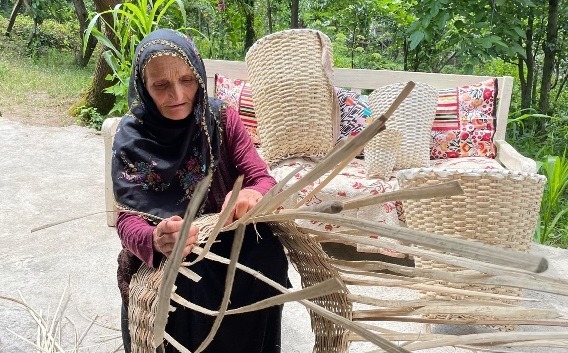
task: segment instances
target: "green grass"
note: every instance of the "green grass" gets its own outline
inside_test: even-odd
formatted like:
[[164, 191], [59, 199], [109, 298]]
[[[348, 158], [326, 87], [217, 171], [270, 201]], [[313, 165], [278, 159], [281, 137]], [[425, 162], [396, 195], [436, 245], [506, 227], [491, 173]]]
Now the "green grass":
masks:
[[[2, 36], [0, 40], [0, 97], [4, 97], [0, 103], [0, 111], [5, 116], [14, 116], [31, 120], [38, 116], [39, 112], [43, 112], [42, 120], [48, 118], [53, 119], [52, 123], [57, 125], [73, 123], [75, 119], [67, 116], [66, 112], [69, 107], [79, 99], [82, 90], [91, 82], [96, 57], [92, 58], [90, 64], [85, 68], [78, 67], [75, 63], [75, 52], [68, 48], [56, 48], [45, 46], [39, 46], [38, 50], [32, 53], [27, 47], [26, 31], [18, 27], [10, 38]], [[6, 28], [7, 23], [5, 18], [0, 17], [0, 28]]]

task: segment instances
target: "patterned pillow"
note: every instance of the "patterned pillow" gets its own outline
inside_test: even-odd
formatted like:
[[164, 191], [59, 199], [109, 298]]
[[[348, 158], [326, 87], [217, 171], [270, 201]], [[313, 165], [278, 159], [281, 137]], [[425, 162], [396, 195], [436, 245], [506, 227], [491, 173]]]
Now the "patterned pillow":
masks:
[[368, 97], [342, 88], [336, 87], [335, 89], [337, 94], [341, 117], [340, 120], [340, 128], [337, 143], [348, 138], [348, 137], [357, 135], [365, 128], [370, 121], [371, 117], [371, 110], [368, 104]]
[[257, 130], [258, 123], [255, 114], [250, 83], [246, 81], [228, 78], [219, 74], [215, 74], [215, 96], [219, 99], [223, 100], [228, 106], [233, 108], [239, 112], [240, 119], [247, 130], [252, 141], [255, 146], [260, 145], [260, 139]]
[[430, 155], [431, 159], [440, 159], [460, 157], [484, 157], [495, 158], [496, 153], [493, 138], [495, 130], [496, 113], [497, 79], [493, 78], [473, 85], [440, 90], [436, 114], [432, 130], [431, 151]]

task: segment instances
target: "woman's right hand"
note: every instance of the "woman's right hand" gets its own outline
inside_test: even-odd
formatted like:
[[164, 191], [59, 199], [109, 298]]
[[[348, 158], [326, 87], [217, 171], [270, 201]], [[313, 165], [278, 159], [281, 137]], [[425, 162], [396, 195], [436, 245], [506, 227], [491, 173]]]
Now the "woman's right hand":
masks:
[[[155, 250], [163, 254], [167, 257], [171, 255], [176, 241], [179, 237], [183, 222], [182, 218], [178, 216], [172, 216], [172, 217], [162, 220], [156, 227], [153, 232], [153, 246]], [[198, 227], [194, 226], [190, 226], [189, 234], [183, 252], [183, 257], [186, 257], [191, 251], [197, 240]]]

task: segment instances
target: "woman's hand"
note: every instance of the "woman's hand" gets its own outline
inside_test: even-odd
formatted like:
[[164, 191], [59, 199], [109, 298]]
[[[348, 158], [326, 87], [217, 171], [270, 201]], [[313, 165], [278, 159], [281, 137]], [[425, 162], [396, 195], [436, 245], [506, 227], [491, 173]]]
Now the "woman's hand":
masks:
[[[230, 215], [225, 223], [227, 225], [240, 218], [247, 212], [256, 205], [263, 196], [260, 192], [253, 189], [243, 188], [245, 189], [241, 189], [238, 195], [237, 200], [232, 211]], [[226, 195], [222, 208], [223, 211], [225, 209], [230, 198], [232, 193], [232, 191]]]
[[[167, 257], [171, 255], [176, 241], [179, 237], [183, 222], [182, 218], [178, 216], [174, 216], [169, 218], [162, 220], [153, 231], [153, 246], [155, 250], [162, 253]], [[195, 226], [190, 226], [189, 234], [183, 252], [183, 257], [186, 257], [191, 251], [197, 239], [198, 228]]]

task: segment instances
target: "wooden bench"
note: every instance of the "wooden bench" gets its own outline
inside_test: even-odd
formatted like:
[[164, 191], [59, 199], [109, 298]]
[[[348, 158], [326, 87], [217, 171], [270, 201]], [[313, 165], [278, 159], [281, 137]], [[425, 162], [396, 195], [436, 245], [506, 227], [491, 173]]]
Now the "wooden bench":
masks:
[[[364, 90], [373, 90], [381, 86], [399, 82], [412, 81], [425, 83], [440, 89], [473, 84], [491, 78], [487, 76], [461, 75], [449, 74], [410, 72], [399, 71], [353, 69], [335, 68], [335, 86], [347, 88], [357, 92]], [[496, 159], [506, 168], [510, 170], [533, 173], [537, 171], [535, 161], [521, 155], [509, 144], [505, 140], [505, 135], [513, 85], [513, 78], [508, 76], [498, 77], [498, 93], [496, 131], [494, 137], [494, 141], [497, 151]], [[214, 96], [215, 74], [219, 74], [236, 79], [248, 80], [245, 62], [236, 61], [210, 60], [205, 59], [205, 63], [207, 74], [207, 84], [209, 96]], [[105, 194], [106, 210], [115, 210], [111, 176], [111, 154], [113, 138], [120, 118], [110, 118], [104, 121], [102, 129], [105, 146]], [[107, 222], [109, 226], [114, 226], [116, 219], [116, 213], [108, 213]]]

